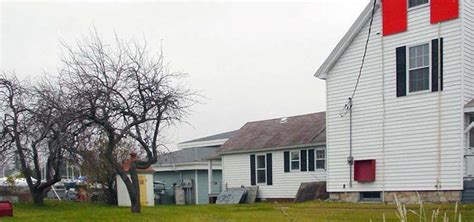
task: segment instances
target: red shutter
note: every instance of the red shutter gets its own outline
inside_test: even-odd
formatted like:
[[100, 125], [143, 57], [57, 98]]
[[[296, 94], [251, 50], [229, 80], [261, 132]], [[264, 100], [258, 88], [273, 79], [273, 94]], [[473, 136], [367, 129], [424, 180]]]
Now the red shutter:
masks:
[[431, 0], [431, 24], [434, 24], [445, 21], [458, 18], [459, 16], [459, 0]]
[[383, 25], [383, 35], [385, 36], [398, 33], [403, 32], [407, 30], [407, 0], [382, 0]]

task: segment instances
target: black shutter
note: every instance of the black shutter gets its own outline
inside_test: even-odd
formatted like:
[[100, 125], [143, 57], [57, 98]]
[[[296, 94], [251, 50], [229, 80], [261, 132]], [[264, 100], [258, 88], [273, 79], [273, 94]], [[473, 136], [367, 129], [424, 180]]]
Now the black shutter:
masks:
[[266, 162], [267, 178], [267, 185], [271, 185], [273, 184], [272, 179], [272, 155], [271, 153], [267, 153], [266, 156]]
[[300, 161], [300, 167], [301, 171], [307, 171], [307, 150], [301, 150], [300, 153], [301, 158]]
[[[441, 38], [439, 42], [438, 39], [433, 39], [432, 42], [432, 57], [431, 55], [432, 61], [432, 88], [432, 92], [436, 92], [440, 88], [442, 92], [443, 88], [443, 38]], [[439, 74], [440, 82], [440, 87], [438, 87], [438, 76]], [[438, 55], [440, 55], [440, 59], [438, 59]]]
[[315, 171], [315, 150], [313, 149], [309, 149], [308, 152], [308, 170], [311, 171]]
[[396, 66], [397, 78], [396, 76], [397, 84], [397, 97], [406, 96], [406, 68], [406, 47], [404, 46], [396, 49]]
[[284, 154], [284, 172], [290, 172], [290, 156], [289, 151], [285, 151]]
[[250, 155], [250, 177], [251, 185], [256, 185], [256, 159], [255, 155]]

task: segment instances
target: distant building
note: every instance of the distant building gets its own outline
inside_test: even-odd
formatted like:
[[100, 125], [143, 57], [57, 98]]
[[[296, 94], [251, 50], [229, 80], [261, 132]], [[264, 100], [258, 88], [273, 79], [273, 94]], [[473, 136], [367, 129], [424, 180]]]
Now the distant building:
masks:
[[223, 172], [222, 181], [224, 189], [245, 186], [258, 186], [258, 198], [262, 200], [279, 200], [283, 199], [290, 200], [294, 199], [301, 184], [307, 182], [321, 182], [326, 180], [326, 112], [259, 121], [246, 123], [238, 132], [220, 147], [218, 152], [222, 159], [222, 168]]
[[181, 185], [185, 181], [193, 181], [193, 188], [192, 202], [196, 204], [205, 204], [209, 203], [209, 195], [215, 196], [222, 191], [222, 168], [220, 158], [216, 157], [216, 150], [237, 132], [232, 131], [188, 141], [178, 144], [178, 151], [167, 153], [159, 156], [157, 163], [151, 167], [155, 170], [154, 177], [154, 181], [164, 184], [165, 190], [161, 202], [164, 204], [171, 204], [175, 203], [175, 195], [174, 186]]

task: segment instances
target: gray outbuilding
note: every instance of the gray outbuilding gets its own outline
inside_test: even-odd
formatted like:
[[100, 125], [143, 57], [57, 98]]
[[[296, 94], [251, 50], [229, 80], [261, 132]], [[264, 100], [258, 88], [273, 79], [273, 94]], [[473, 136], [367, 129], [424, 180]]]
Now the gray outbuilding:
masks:
[[[232, 136], [237, 131], [231, 131], [224, 133], [210, 136], [188, 141], [178, 144], [178, 151], [173, 152], [161, 155], [157, 162], [152, 168], [155, 170], [154, 177], [155, 184], [161, 187], [159, 191], [160, 195], [158, 204], [175, 204], [177, 199], [175, 195], [181, 195], [176, 190], [182, 187], [189, 193], [186, 196], [186, 204], [208, 204], [210, 196], [215, 196], [222, 191], [222, 169], [220, 157], [217, 157], [216, 150]], [[190, 187], [187, 187], [186, 183], [191, 183]]]

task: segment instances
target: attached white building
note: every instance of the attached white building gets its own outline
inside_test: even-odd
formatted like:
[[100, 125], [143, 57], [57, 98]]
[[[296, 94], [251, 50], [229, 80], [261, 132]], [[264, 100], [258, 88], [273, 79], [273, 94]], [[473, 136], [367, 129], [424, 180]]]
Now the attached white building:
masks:
[[265, 200], [274, 199], [294, 199], [301, 183], [322, 181], [326, 181], [326, 165], [325, 142], [326, 135], [325, 124], [325, 112], [261, 121], [247, 123], [225, 143], [219, 148], [218, 152], [222, 158], [222, 181], [224, 189], [245, 186], [258, 186], [258, 198]]
[[349, 113], [341, 112], [355, 88], [367, 39], [373, 6], [372, 0], [315, 74], [319, 78], [327, 81], [327, 189], [333, 200], [356, 201], [363, 199], [380, 199], [391, 202], [395, 193], [402, 201], [411, 202], [416, 198], [415, 190], [427, 201], [439, 202], [456, 201], [461, 199], [463, 189], [467, 192], [469, 181], [474, 175], [474, 138], [468, 144], [469, 124], [473, 119], [474, 109], [467, 105], [474, 97], [474, 0], [449, 1], [431, 0], [384, 0], [382, 4], [377, 2], [365, 61], [356, 93], [352, 100], [352, 121]]

